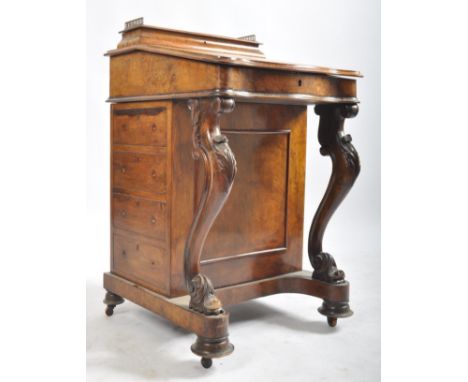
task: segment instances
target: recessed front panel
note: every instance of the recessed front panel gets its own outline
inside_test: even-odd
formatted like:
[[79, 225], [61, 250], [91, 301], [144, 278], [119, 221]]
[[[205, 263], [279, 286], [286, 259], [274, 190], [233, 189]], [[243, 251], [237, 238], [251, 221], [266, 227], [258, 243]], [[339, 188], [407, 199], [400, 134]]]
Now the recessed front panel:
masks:
[[[226, 135], [237, 162], [237, 172], [231, 193], [207, 236], [201, 258], [201, 271], [210, 278], [216, 288], [252, 281], [296, 271], [302, 269], [303, 218], [306, 122], [306, 107], [302, 106], [243, 103], [238, 102], [231, 113], [225, 114], [221, 117], [221, 132]], [[193, 127], [186, 101], [174, 102], [171, 108], [171, 132], [167, 135], [169, 143], [168, 188], [167, 210], [170, 259], [170, 297], [179, 296], [187, 293], [184, 277], [184, 253], [188, 235], [199, 202], [205, 176], [201, 162], [193, 157]]]
[[[221, 119], [221, 132], [226, 135], [237, 162], [237, 172], [231, 193], [209, 232], [202, 252], [201, 263], [202, 272], [206, 274], [217, 288], [295, 271], [302, 268], [302, 253], [305, 143], [306, 131], [306, 108], [302, 106], [239, 103], [231, 113], [224, 114]], [[201, 163], [195, 161], [191, 155], [191, 131], [183, 129], [190, 121], [189, 116], [182, 104], [177, 109], [175, 126], [175, 166], [173, 215], [172, 226], [174, 230], [171, 265], [172, 274], [171, 285], [171, 296], [185, 293], [183, 282], [179, 275], [183, 273], [183, 253], [189, 228], [199, 202], [205, 177]], [[178, 173], [185, 174], [186, 179], [179, 178]]]
[[230, 146], [236, 158], [238, 171], [231, 193], [210, 232], [204, 247], [203, 260], [243, 255], [265, 251], [285, 251], [287, 244], [287, 217], [286, 213], [287, 199], [289, 140], [290, 131], [286, 130], [254, 131], [229, 131], [223, 131], [228, 137]]

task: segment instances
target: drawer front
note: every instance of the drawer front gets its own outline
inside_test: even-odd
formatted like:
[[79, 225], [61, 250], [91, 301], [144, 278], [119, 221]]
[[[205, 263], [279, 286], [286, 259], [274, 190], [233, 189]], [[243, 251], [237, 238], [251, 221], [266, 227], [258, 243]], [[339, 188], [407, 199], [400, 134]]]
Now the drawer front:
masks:
[[153, 107], [149, 108], [117, 109], [113, 112], [113, 144], [134, 145], [157, 146], [166, 146], [167, 122], [167, 111], [165, 107]]
[[113, 154], [113, 183], [114, 191], [125, 193], [133, 191], [141, 191], [156, 194], [161, 194], [166, 192], [166, 152], [151, 154], [146, 154], [134, 152], [115, 151]]
[[150, 236], [156, 240], [166, 241], [167, 219], [167, 210], [165, 202], [154, 201], [146, 199], [134, 197], [127, 195], [113, 193], [112, 206], [113, 223], [115, 227], [139, 233]]
[[113, 238], [113, 272], [131, 281], [143, 284], [145, 286], [158, 292], [168, 293], [169, 289], [169, 259], [168, 254], [164, 250], [150, 244], [149, 242], [135, 238], [114, 233]]

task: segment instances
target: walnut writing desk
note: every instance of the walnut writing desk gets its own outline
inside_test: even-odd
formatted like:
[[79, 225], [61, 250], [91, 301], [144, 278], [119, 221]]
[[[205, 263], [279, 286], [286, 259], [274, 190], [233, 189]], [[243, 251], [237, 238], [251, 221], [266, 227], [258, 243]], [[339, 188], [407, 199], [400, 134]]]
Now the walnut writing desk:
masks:
[[[279, 293], [301, 293], [324, 299], [319, 312], [327, 317], [329, 325], [336, 326], [337, 319], [351, 315], [349, 304], [349, 284], [331, 255], [322, 250], [322, 240], [328, 221], [352, 186], [360, 170], [359, 159], [349, 136], [343, 133], [344, 120], [357, 114], [356, 82], [359, 72], [279, 63], [266, 60], [253, 36], [231, 38], [145, 26], [141, 18], [127, 23], [117, 48], [108, 52], [110, 62], [112, 222], [111, 229], [111, 272], [104, 274], [106, 314], [111, 316], [116, 305], [128, 299], [168, 319], [177, 325], [198, 335], [191, 351], [202, 357], [202, 365], [210, 368], [213, 358], [229, 355], [234, 349], [228, 338], [228, 313], [224, 307], [258, 297]], [[310, 228], [308, 252], [314, 272], [302, 271], [304, 190], [307, 104], [315, 104], [315, 111], [320, 117], [318, 136], [322, 154], [330, 156], [333, 166], [330, 181]]]

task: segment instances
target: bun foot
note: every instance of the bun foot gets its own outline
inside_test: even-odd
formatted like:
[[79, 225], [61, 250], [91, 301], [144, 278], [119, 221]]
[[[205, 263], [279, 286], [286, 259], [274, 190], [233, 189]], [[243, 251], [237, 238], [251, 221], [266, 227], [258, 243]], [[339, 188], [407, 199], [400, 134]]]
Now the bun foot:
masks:
[[337, 324], [337, 317], [327, 317], [327, 321], [329, 326], [331, 327], [335, 327]]
[[340, 302], [333, 302], [324, 300], [322, 306], [318, 308], [318, 312], [327, 317], [328, 324], [332, 327], [336, 326], [337, 318], [345, 318], [351, 316], [353, 313], [349, 306], [348, 301]]
[[201, 363], [204, 368], [207, 369], [211, 367], [212, 365], [212, 360], [213, 359], [209, 358], [202, 357], [201, 359]]
[[228, 336], [216, 338], [209, 338], [198, 336], [196, 342], [192, 345], [191, 349], [193, 353], [201, 357], [201, 363], [203, 367], [207, 369], [212, 366], [212, 358], [218, 358], [226, 356], [232, 353], [235, 347], [229, 342]]

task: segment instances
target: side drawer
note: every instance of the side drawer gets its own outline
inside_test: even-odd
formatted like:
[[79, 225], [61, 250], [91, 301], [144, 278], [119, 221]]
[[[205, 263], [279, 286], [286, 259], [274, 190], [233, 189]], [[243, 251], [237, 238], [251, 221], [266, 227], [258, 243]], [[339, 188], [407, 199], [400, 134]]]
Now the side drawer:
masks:
[[140, 283], [151, 289], [165, 294], [169, 294], [169, 278], [170, 274], [169, 265], [169, 257], [166, 251], [153, 245], [148, 241], [133, 237], [114, 233], [113, 238], [113, 265], [112, 269], [113, 273], [117, 274], [131, 281]]
[[154, 146], [166, 146], [167, 138], [167, 109], [162, 106], [158, 107], [153, 107], [126, 109], [113, 109], [113, 144], [135, 145]]
[[161, 194], [166, 192], [166, 151], [150, 154], [146, 154], [137, 152], [121, 151], [113, 151], [113, 187], [115, 192], [122, 192], [141, 191], [156, 194]]
[[156, 201], [120, 194], [114, 193], [112, 199], [112, 213], [113, 223], [115, 227], [144, 234], [161, 241], [166, 241], [167, 223], [167, 210], [165, 202]]

